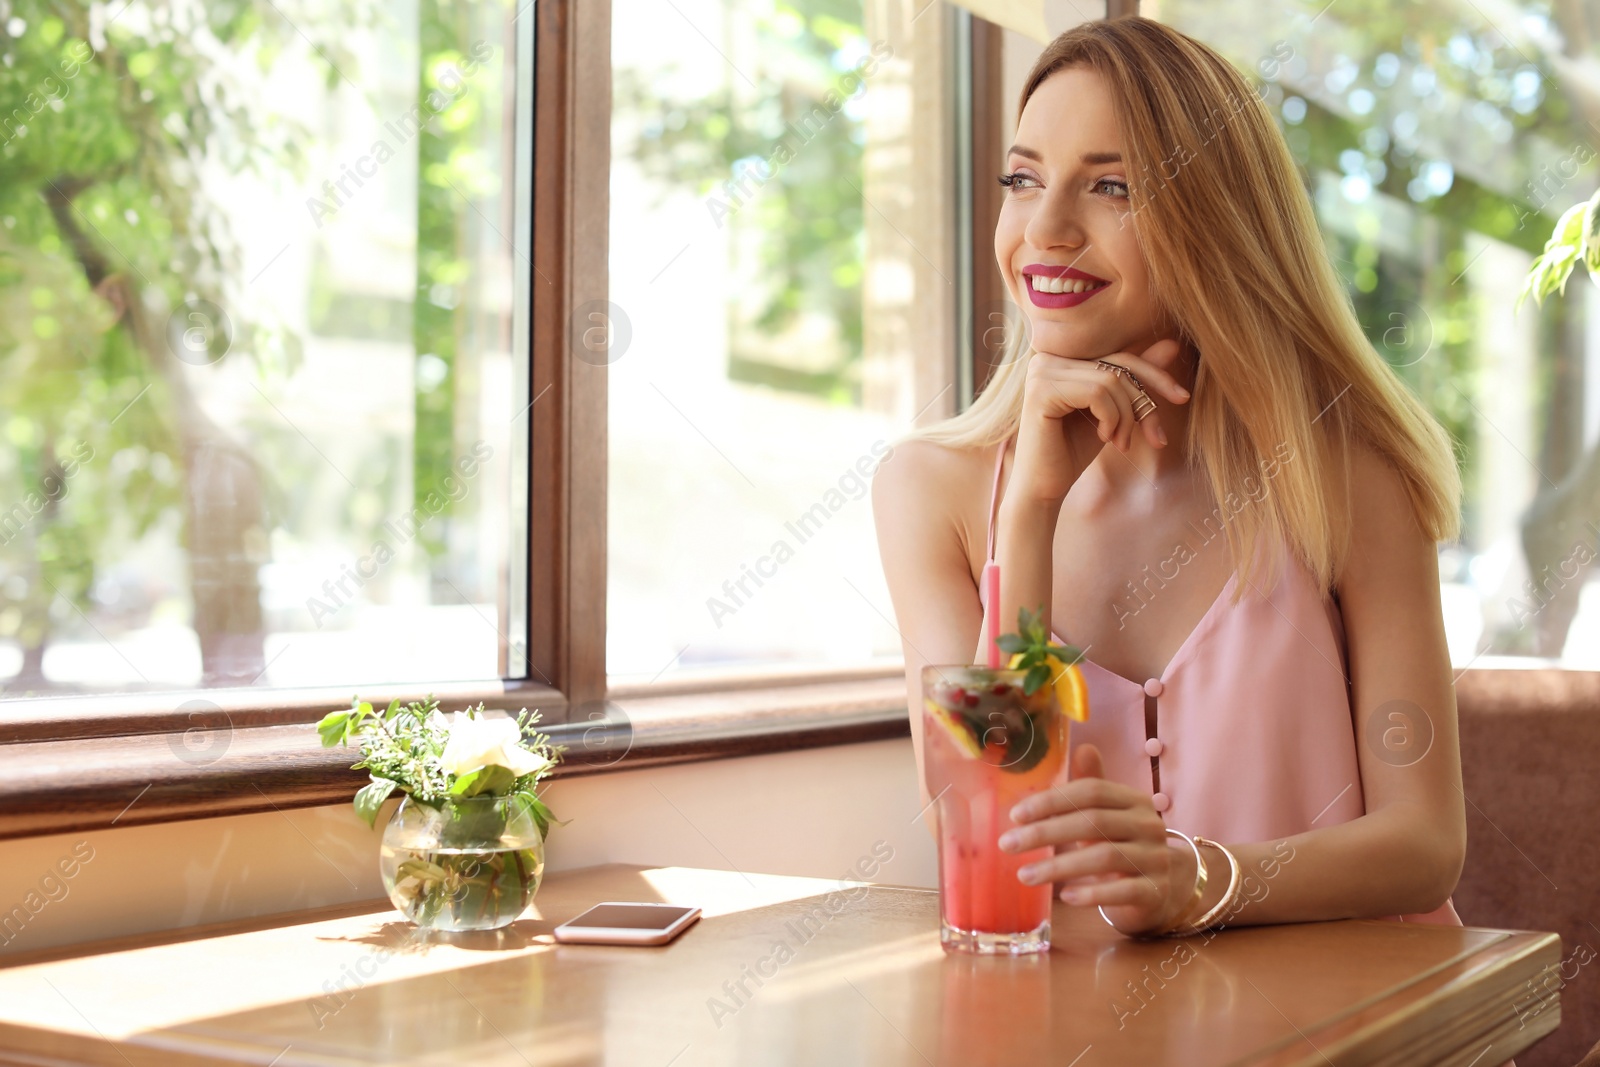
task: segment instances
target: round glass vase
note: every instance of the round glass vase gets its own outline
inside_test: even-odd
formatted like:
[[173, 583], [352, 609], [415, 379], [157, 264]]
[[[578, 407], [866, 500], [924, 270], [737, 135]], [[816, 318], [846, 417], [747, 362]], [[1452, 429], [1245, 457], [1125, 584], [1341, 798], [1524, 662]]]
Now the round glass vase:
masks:
[[493, 930], [508, 925], [525, 912], [539, 887], [544, 867], [544, 839], [529, 812], [511, 797], [486, 796], [446, 800], [436, 808], [406, 796], [383, 832], [379, 866], [385, 888], [396, 909], [420, 928], [447, 931]]

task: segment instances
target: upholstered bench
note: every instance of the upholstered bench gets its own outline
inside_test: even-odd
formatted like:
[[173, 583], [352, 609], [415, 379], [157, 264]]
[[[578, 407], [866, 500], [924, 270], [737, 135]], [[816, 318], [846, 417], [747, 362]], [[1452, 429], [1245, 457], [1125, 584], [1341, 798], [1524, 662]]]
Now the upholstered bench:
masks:
[[1543, 1042], [1516, 1056], [1519, 1067], [1574, 1067], [1600, 1040], [1600, 673], [1509, 669], [1467, 671], [1457, 684], [1464, 785], [1469, 839], [1466, 864], [1453, 902], [1468, 926], [1550, 930], [1561, 935], [1564, 955], [1559, 972], [1546, 980], [1562, 984], [1560, 1028]]

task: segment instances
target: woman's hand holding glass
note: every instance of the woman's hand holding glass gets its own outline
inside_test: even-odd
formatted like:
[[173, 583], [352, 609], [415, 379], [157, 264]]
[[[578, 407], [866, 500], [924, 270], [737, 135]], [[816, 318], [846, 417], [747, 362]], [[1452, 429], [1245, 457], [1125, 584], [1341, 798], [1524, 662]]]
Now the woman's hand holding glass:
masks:
[[1104, 361], [1124, 368], [1128, 374], [1111, 373], [1092, 360], [1035, 352], [1027, 367], [1022, 416], [1017, 439], [1016, 463], [1010, 489], [1035, 499], [1060, 501], [1104, 445], [1110, 443], [1127, 453], [1135, 433], [1140, 431], [1154, 448], [1168, 444], [1158, 417], [1135, 418], [1135, 405], [1142, 391], [1128, 375], [1172, 404], [1186, 403], [1191, 395], [1162, 365], [1170, 365], [1180, 351], [1177, 340], [1163, 339], [1146, 348], [1140, 356], [1123, 351], [1104, 357]]
[[1052, 858], [1019, 870], [1019, 879], [1032, 884], [1048, 881], [1056, 883], [1068, 904], [1103, 907], [1105, 918], [1126, 934], [1157, 930], [1190, 905], [1195, 889], [1195, 862], [1188, 850], [1169, 847], [1165, 824], [1148, 794], [1104, 777], [1100, 754], [1092, 744], [1080, 744], [1072, 749], [1070, 781], [1024, 799], [1011, 810], [1016, 826], [999, 837], [1000, 848], [1009, 853], [1051, 845], [1057, 850]]

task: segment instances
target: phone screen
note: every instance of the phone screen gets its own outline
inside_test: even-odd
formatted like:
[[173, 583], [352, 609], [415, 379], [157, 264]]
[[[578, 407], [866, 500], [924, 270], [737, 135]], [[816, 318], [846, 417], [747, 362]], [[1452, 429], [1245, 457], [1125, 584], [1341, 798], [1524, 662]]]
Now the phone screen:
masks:
[[596, 927], [647, 930], [665, 930], [694, 909], [686, 907], [652, 906], [620, 904], [601, 904], [592, 908], [565, 925], [576, 928]]

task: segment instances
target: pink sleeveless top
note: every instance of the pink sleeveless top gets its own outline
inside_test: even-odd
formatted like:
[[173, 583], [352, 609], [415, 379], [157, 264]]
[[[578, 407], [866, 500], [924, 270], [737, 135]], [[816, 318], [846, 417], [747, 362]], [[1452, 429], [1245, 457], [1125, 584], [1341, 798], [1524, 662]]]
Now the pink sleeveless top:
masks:
[[[1272, 840], [1352, 820], [1365, 812], [1346, 670], [1343, 621], [1337, 603], [1319, 595], [1314, 577], [1280, 542], [1280, 577], [1270, 594], [1254, 590], [1236, 604], [1230, 602], [1239, 577], [1235, 573], [1158, 677], [1133, 681], [1084, 658], [1079, 663], [1088, 688], [1089, 721], [1072, 724], [1072, 743], [1091, 742], [1102, 754], [1105, 777], [1148, 792], [1169, 827], [1225, 843], [1248, 843]], [[987, 566], [995, 560], [995, 519], [1006, 440], [997, 452], [988, 523]], [[1450, 901], [1431, 912], [1390, 917], [1397, 920], [1462, 925]]]

